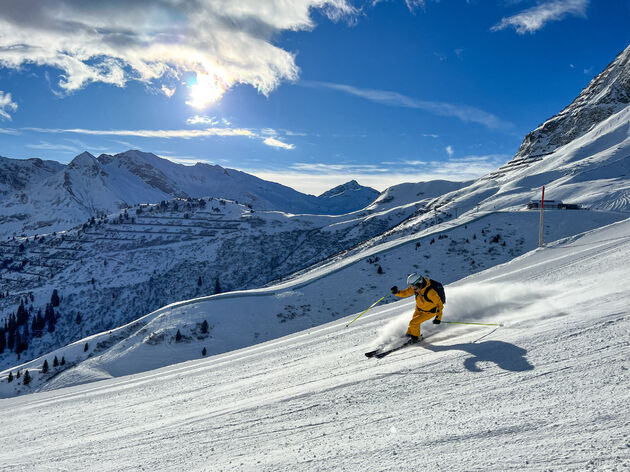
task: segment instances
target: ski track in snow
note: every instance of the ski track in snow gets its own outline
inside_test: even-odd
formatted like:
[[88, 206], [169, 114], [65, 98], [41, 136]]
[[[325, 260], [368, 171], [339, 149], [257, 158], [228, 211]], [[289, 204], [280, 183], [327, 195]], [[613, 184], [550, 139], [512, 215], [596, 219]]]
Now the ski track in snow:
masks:
[[251, 471], [514, 470], [624, 471], [630, 469], [630, 396], [628, 388], [630, 377], [630, 290], [626, 289], [630, 273], [630, 221], [624, 221], [527, 255], [449, 286], [444, 319], [505, 323], [503, 328], [423, 323], [427, 339], [380, 360], [366, 359], [362, 354], [381, 338], [403, 328], [413, 309], [412, 299], [374, 309], [346, 330], [348, 318], [245, 349], [135, 375], [0, 401], [3, 439], [0, 461], [3, 470], [170, 470]]

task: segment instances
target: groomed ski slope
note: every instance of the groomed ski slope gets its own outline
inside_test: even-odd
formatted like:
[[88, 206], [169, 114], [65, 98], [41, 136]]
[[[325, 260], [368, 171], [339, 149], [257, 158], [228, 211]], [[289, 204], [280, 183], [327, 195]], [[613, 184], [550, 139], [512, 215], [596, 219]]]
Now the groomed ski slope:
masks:
[[348, 329], [343, 326], [356, 315], [320, 327], [238, 351], [129, 376], [0, 401], [3, 446], [0, 451], [2, 470], [247, 470], [413, 471], [530, 470], [622, 471], [630, 469], [630, 287], [630, 219], [546, 247], [448, 286], [445, 320], [499, 322], [505, 326], [493, 328], [459, 325], [423, 325], [424, 344], [403, 349], [381, 360], [365, 359], [363, 352], [404, 329], [412, 307], [410, 299], [372, 310]]

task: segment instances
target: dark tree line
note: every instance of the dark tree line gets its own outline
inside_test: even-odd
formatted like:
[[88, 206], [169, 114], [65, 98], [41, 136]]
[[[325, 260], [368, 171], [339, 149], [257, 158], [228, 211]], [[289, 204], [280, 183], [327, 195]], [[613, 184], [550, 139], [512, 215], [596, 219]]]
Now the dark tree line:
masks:
[[[0, 353], [1, 355], [6, 349], [19, 355], [29, 348], [29, 343], [33, 338], [42, 336], [45, 329], [49, 332], [54, 332], [56, 323], [59, 315], [54, 308], [60, 306], [60, 298], [57, 290], [55, 289], [52, 294], [50, 303], [47, 304], [43, 316], [40, 308], [35, 315], [32, 305], [28, 307], [29, 299], [21, 300], [16, 312], [10, 314], [0, 325]], [[34, 299], [31, 295], [30, 299], [31, 303]]]

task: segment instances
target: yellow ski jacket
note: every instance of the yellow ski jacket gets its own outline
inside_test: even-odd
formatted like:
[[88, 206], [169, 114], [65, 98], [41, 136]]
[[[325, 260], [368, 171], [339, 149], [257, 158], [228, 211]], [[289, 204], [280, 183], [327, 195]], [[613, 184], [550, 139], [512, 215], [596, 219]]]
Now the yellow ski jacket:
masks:
[[408, 297], [414, 294], [416, 295], [415, 302], [416, 300], [416, 311], [427, 313], [434, 313], [437, 318], [441, 320], [443, 309], [443, 304], [437, 292], [432, 288], [430, 284], [426, 284], [428, 285], [421, 289], [419, 293], [415, 293], [414, 288], [411, 286], [403, 290], [396, 292], [395, 296], [402, 298]]

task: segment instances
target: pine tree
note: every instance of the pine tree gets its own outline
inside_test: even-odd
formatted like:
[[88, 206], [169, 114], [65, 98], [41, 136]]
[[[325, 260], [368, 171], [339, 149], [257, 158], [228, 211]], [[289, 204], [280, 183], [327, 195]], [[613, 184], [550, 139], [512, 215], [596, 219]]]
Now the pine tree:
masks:
[[53, 367], [58, 367], [59, 365], [59, 361], [57, 357], [58, 356], [55, 356], [53, 362]]
[[21, 326], [27, 323], [28, 321], [28, 313], [25, 308], [23, 301], [21, 301], [17, 311], [17, 326]]
[[54, 307], [58, 307], [60, 303], [60, 301], [57, 289], [54, 289], [51, 298], [51, 305]]
[[215, 286], [214, 293], [217, 294], [222, 293], [222, 291], [218, 277], [217, 277], [215, 281]]
[[207, 321], [208, 320], [204, 320], [201, 326], [201, 333], [203, 334], [207, 334], [209, 330], [209, 325]]
[[89, 348], [87, 341], [84, 346], [84, 352], [87, 352]]
[[41, 370], [42, 373], [44, 374], [48, 373], [49, 369], [48, 361], [46, 360], [45, 360]]
[[198, 279], [197, 283], [198, 287], [201, 287], [203, 283], [201, 276], [199, 276]]
[[182, 338], [182, 336], [180, 331], [178, 328], [175, 338], [176, 342], [180, 342]]
[[15, 333], [14, 344], [14, 352], [19, 355], [23, 351], [22, 346], [23, 346], [20, 331], [16, 329]]
[[82, 320], [82, 316], [81, 316], [80, 312], [77, 312], [76, 319], [75, 317], [75, 322], [77, 325], [81, 324]]
[[49, 302], [46, 306], [44, 319], [48, 326], [48, 331], [52, 333], [56, 330], [55, 329], [56, 318], [54, 310], [52, 306]]
[[206, 348], [204, 347], [202, 351], [202, 356], [206, 356], [207, 352]]
[[379, 265], [377, 271], [378, 274], [382, 274], [384, 273], [381, 265]]
[[7, 378], [9, 384], [10, 383], [13, 381], [13, 376], [12, 372], [9, 372], [8, 379]]
[[15, 337], [16, 331], [15, 333], [15, 328], [11, 329], [11, 325], [9, 324], [7, 339], [7, 343], [6, 347], [11, 351], [13, 351], [15, 346]]
[[31, 379], [30, 373], [27, 369], [24, 374], [23, 383], [23, 385], [27, 385], [30, 383]]
[[64, 355], [63, 357], [62, 355], [62, 359], [60, 363], [61, 366], [64, 366], [66, 362], [65, 359]]

